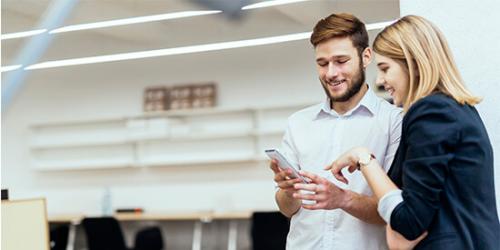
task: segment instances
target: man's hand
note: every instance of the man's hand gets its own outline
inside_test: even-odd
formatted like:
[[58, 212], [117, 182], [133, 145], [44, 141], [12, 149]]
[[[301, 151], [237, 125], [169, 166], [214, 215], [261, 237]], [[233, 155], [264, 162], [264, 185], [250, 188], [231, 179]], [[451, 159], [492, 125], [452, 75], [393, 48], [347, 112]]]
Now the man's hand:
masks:
[[[325, 178], [319, 176], [315, 174], [304, 171], [300, 171], [301, 175], [310, 179], [312, 181], [308, 184], [300, 183], [295, 184], [294, 186], [298, 191], [293, 194], [293, 198], [299, 199], [316, 201], [316, 204], [309, 205], [303, 204], [302, 205], [303, 208], [314, 210], [321, 209], [331, 209], [344, 208], [349, 201], [349, 195], [345, 190], [340, 188]], [[313, 192], [315, 194], [309, 194], [298, 192], [302, 190]]]
[[406, 238], [391, 228], [390, 225], [386, 225], [386, 236], [388, 245], [390, 250], [410, 250], [414, 248], [419, 242], [427, 236], [427, 232], [425, 232], [420, 236], [416, 239], [412, 241], [407, 240]]
[[271, 170], [275, 173], [274, 180], [279, 188], [285, 192], [285, 194], [291, 198], [293, 198], [292, 196], [295, 191], [294, 186], [295, 183], [298, 183], [302, 181], [298, 178], [292, 178], [292, 170], [288, 169], [287, 170], [283, 170], [279, 168], [276, 160], [272, 160], [270, 166]]
[[300, 209], [300, 200], [294, 198], [293, 194], [295, 191], [293, 184], [301, 182], [301, 179], [291, 177], [292, 173], [291, 170], [285, 171], [279, 168], [276, 160], [272, 160], [270, 164], [270, 169], [275, 173], [274, 180], [280, 189], [276, 194], [276, 201], [279, 208], [282, 213], [286, 216], [290, 218]]

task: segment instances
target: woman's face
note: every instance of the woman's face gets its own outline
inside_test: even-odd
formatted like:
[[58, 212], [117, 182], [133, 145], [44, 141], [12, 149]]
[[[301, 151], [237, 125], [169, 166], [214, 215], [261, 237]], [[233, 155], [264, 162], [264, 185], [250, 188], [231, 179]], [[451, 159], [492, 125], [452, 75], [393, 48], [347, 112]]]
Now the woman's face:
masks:
[[402, 106], [407, 97], [408, 93], [409, 78], [408, 71], [402, 67], [399, 63], [392, 59], [375, 53], [375, 60], [378, 68], [377, 81], [376, 83], [379, 85], [383, 85], [386, 91], [390, 94], [393, 99], [394, 104], [397, 106]]

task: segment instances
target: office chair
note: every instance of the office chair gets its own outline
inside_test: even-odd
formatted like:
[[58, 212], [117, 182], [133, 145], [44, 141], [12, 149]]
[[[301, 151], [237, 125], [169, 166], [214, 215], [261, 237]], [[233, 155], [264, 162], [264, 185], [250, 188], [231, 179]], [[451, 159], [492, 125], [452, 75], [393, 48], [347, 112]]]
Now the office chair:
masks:
[[164, 246], [162, 238], [162, 234], [160, 228], [156, 227], [149, 227], [139, 231], [136, 235], [135, 240], [134, 246], [134, 250], [159, 250], [164, 249]]
[[[86, 218], [82, 220], [82, 225], [86, 234], [88, 250], [129, 250], [126, 246], [124, 236], [119, 223], [114, 217], [97, 217], [95, 218]], [[135, 241], [136, 247], [132, 250], [162, 250], [164, 246], [160, 229], [157, 227], [151, 227], [142, 230], [137, 233]]]
[[118, 221], [112, 217], [96, 217], [94, 218], [84, 218], [81, 223], [84, 229], [86, 235], [87, 241], [87, 246], [89, 250], [129, 250], [126, 248], [124, 236]]
[[286, 239], [289, 229], [289, 220], [283, 215], [279, 212], [255, 212], [252, 217], [251, 227], [252, 245], [254, 250], [278, 250], [286, 248]]
[[55, 226], [50, 225], [50, 249], [53, 250], [66, 250], [68, 242], [69, 228], [69, 224], [64, 224], [60, 225], [53, 225]]

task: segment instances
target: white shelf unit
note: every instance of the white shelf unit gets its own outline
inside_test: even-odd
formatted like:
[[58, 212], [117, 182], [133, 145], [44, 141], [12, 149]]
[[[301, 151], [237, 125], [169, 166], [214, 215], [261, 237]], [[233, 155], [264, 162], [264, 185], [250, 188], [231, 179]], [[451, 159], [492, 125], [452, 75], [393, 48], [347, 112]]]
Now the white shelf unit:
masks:
[[77, 170], [109, 168], [144, 167], [197, 165], [232, 164], [262, 161], [266, 159], [263, 153], [264, 149], [279, 146], [286, 126], [286, 119], [291, 113], [310, 105], [300, 104], [271, 107], [262, 107], [223, 109], [219, 108], [169, 111], [122, 118], [65, 122], [55, 122], [35, 125], [31, 126], [32, 135], [31, 152], [34, 166], [38, 170]]

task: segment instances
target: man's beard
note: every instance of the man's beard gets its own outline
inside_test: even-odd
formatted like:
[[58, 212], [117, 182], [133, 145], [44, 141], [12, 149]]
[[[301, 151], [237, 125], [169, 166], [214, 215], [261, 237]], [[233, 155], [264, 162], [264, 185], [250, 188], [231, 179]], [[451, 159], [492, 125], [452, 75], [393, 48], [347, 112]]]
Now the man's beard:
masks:
[[331, 102], [345, 102], [347, 101], [359, 92], [365, 81], [365, 70], [362, 65], [362, 63], [360, 63], [358, 70], [354, 75], [352, 79], [351, 80], [351, 84], [345, 93], [340, 96], [336, 97], [332, 96], [329, 91], [327, 86], [328, 84], [324, 82], [320, 79], [321, 82], [326, 94], [329, 98]]

